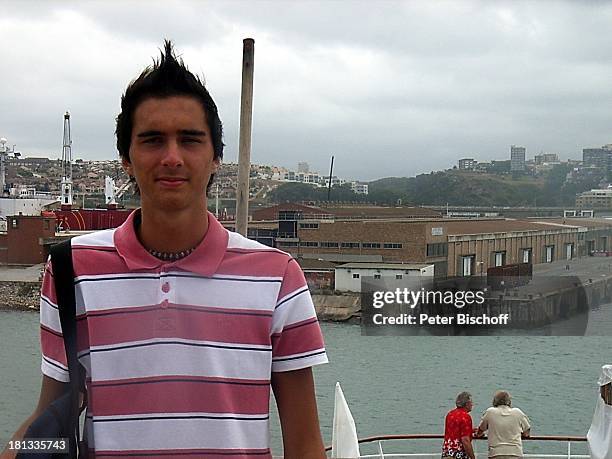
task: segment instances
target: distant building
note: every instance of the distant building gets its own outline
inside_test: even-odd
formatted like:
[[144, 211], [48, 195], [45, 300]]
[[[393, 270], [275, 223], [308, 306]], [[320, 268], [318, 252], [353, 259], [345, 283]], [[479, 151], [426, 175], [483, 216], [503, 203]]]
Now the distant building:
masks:
[[461, 170], [471, 170], [475, 169], [478, 163], [477, 161], [472, 158], [463, 158], [458, 160], [458, 168]]
[[602, 173], [602, 175], [609, 175], [612, 170], [612, 145], [603, 145], [601, 148], [587, 148], [583, 149], [583, 167], [593, 167], [599, 169]]
[[510, 162], [510, 172], [523, 172], [525, 169], [525, 155], [526, 151], [525, 147], [523, 147], [512, 145], [510, 153], [511, 153]]
[[[346, 181], [345, 179], [342, 179], [336, 176], [332, 176], [331, 179], [331, 185], [333, 186], [337, 186], [342, 185], [347, 182]], [[329, 186], [330, 179], [331, 178], [327, 177], [325, 179], [325, 186]]]
[[434, 274], [434, 264], [414, 263], [349, 263], [341, 265], [335, 267], [335, 290], [340, 291], [361, 292], [361, 282], [363, 277], [369, 277], [376, 279], [389, 278], [393, 280], [401, 280], [408, 277], [424, 277], [433, 278]]
[[535, 155], [534, 160], [534, 161], [536, 165], [542, 165], [546, 163], [555, 163], [559, 162], [559, 159], [557, 154], [549, 153], [543, 153], [545, 154]]
[[585, 208], [612, 209], [612, 187], [607, 189], [595, 189], [581, 193], [576, 198], [576, 207], [581, 208]]
[[24, 157], [16, 158], [10, 157], [6, 159], [7, 165], [12, 167], [17, 166], [46, 166], [50, 164], [52, 160], [48, 158], [44, 157]]
[[351, 182], [351, 189], [354, 193], [359, 194], [368, 195], [368, 185], [367, 183], [359, 182]]
[[506, 173], [511, 171], [511, 160], [492, 160], [491, 163], [491, 167], [490, 165], [489, 171], [495, 173]]
[[301, 173], [305, 173], [305, 174], [309, 172], [309, 164], [306, 162], [299, 162], [298, 165], [298, 172]]

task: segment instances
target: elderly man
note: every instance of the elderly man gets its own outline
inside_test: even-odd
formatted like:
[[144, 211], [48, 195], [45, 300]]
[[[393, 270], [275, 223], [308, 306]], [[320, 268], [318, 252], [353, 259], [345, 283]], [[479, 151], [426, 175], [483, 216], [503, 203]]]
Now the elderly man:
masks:
[[473, 409], [473, 404], [470, 392], [462, 392], [457, 395], [455, 403], [456, 407], [447, 414], [445, 420], [445, 431], [442, 455], [443, 459], [449, 458], [462, 459], [470, 458], [475, 459], [475, 456], [472, 445], [472, 434], [473, 430], [472, 423], [472, 419], [469, 413]]
[[511, 395], [506, 391], [500, 391], [495, 392], [492, 403], [493, 406], [487, 409], [483, 415], [477, 431], [477, 436], [482, 436], [488, 429], [488, 457], [498, 459], [514, 459], [523, 457], [522, 443], [521, 438], [527, 438], [530, 434], [530, 423], [528, 418], [520, 409], [511, 407]]

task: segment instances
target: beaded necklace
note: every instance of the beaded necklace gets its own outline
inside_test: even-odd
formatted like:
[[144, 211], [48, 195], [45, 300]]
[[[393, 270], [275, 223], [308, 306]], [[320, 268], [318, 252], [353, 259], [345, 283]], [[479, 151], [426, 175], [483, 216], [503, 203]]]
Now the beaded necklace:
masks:
[[146, 249], [150, 254], [159, 259], [165, 261], [176, 261], [186, 257], [194, 251], [198, 247], [196, 246], [189, 249], [178, 252], [162, 252], [151, 249]]
[[[163, 252], [157, 251], [153, 249], [145, 248], [151, 255], [163, 261], [177, 261], [188, 256], [198, 247], [200, 243], [197, 244], [197, 245], [189, 249], [177, 252]], [[141, 218], [140, 211], [138, 211], [134, 218], [134, 222], [136, 233], [141, 225]]]

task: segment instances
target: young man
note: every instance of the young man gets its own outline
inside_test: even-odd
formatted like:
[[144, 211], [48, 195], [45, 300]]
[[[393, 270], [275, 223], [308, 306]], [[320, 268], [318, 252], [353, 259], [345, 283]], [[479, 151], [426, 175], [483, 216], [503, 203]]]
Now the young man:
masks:
[[475, 454], [473, 449], [472, 440], [473, 429], [472, 424], [472, 419], [469, 413], [473, 409], [473, 404], [470, 392], [460, 392], [456, 398], [456, 408], [447, 413], [445, 420], [445, 430], [442, 454], [442, 458], [467, 459], [475, 459]]
[[[117, 122], [117, 145], [125, 170], [137, 184], [142, 204], [121, 227], [72, 239], [76, 284], [79, 359], [87, 374], [87, 439], [90, 457], [270, 457], [268, 425], [270, 385], [274, 392], [281, 421], [285, 458], [325, 458], [319, 427], [311, 366], [327, 361], [320, 329], [304, 277], [297, 263], [287, 254], [226, 231], [207, 209], [206, 192], [223, 156], [222, 127], [215, 104], [203, 84], [174, 55], [171, 43], [167, 41], [160, 59], [126, 88]], [[42, 369], [44, 375], [40, 401], [33, 418], [55, 398], [68, 378], [52, 278], [48, 270], [43, 283], [41, 303]], [[23, 435], [27, 421], [16, 435]]]

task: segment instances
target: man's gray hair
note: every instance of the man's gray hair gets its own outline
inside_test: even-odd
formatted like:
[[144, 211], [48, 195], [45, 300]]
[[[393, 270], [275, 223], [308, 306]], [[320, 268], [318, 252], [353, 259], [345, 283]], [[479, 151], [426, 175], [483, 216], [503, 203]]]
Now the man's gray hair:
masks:
[[511, 396], [509, 392], [501, 390], [498, 390], [494, 395], [492, 403], [493, 407], [501, 406], [502, 405], [511, 406]]
[[470, 393], [465, 391], [460, 393], [459, 393], [456, 398], [456, 405], [459, 409], [464, 407], [471, 401], [472, 397]]

